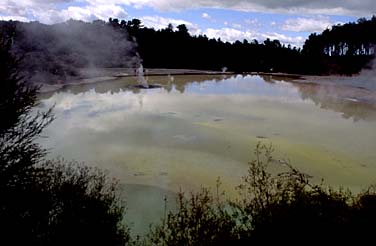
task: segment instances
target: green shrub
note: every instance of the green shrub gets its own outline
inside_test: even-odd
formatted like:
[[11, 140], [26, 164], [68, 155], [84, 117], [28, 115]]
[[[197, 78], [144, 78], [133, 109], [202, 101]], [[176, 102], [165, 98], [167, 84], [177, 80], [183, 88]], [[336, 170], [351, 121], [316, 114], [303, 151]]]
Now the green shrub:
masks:
[[0, 122], [0, 245], [123, 245], [130, 240], [128, 228], [122, 224], [125, 209], [123, 202], [118, 198], [116, 182], [109, 179], [105, 173], [99, 170], [86, 167], [74, 162], [69, 163], [61, 160], [46, 161], [44, 158], [46, 151], [35, 142], [45, 127], [53, 120], [52, 111], [38, 112], [34, 111], [37, 104], [37, 88], [30, 86], [22, 77], [18, 68], [18, 62], [12, 55], [10, 51], [12, 37], [0, 37], [0, 114], [3, 118]]
[[[250, 162], [248, 172], [239, 188], [240, 199], [223, 202], [205, 189], [196, 194], [192, 194], [189, 199], [185, 198], [183, 193], [179, 193], [177, 212], [170, 212], [160, 225], [155, 226], [152, 230], [149, 239], [149, 244], [164, 245], [232, 245], [269, 244], [274, 243], [294, 245], [298, 244], [321, 243], [347, 243], [351, 240], [363, 240], [372, 238], [373, 225], [376, 221], [376, 194], [374, 186], [357, 196], [343, 189], [336, 190], [311, 183], [310, 176], [299, 171], [286, 162], [276, 160], [272, 158], [273, 147], [258, 144], [255, 150], [255, 160]], [[286, 171], [273, 175], [269, 168], [273, 165], [282, 165]]]
[[[330, 188], [326, 188], [322, 185], [316, 185], [311, 183], [308, 175], [302, 173], [294, 168], [288, 163], [274, 160], [272, 156], [273, 148], [262, 145], [257, 145], [255, 152], [256, 159], [249, 163], [248, 175], [244, 179], [244, 183], [239, 187], [243, 198], [237, 205], [240, 211], [241, 218], [248, 227], [245, 234], [242, 238], [251, 242], [264, 242], [295, 243], [304, 242], [304, 240], [315, 241], [320, 241], [324, 239], [334, 239], [339, 238], [348, 227], [350, 216], [352, 197], [351, 192], [340, 190], [336, 191]], [[288, 170], [273, 176], [268, 170], [269, 166], [273, 164], [282, 165]]]
[[178, 193], [177, 203], [178, 205], [177, 212], [169, 212], [160, 225], [152, 228], [147, 244], [160, 245], [213, 245], [226, 244], [230, 245], [240, 239], [237, 230], [237, 224], [233, 216], [224, 203], [220, 201], [219, 195], [213, 198], [208, 189], [203, 189], [195, 194], [191, 194], [187, 200], [183, 192]]

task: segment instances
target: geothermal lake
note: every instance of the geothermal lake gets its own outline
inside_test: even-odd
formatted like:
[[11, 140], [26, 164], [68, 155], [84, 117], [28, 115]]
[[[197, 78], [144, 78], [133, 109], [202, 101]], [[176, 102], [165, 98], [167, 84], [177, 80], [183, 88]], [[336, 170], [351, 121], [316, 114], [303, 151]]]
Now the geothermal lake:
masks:
[[55, 105], [54, 111], [56, 119], [44, 132], [45, 138], [41, 140], [42, 145], [50, 149], [49, 157], [63, 157], [80, 161], [109, 170], [109, 174], [119, 179], [127, 197], [129, 220], [134, 222], [133, 228], [139, 232], [147, 228], [147, 224], [161, 216], [164, 210], [163, 196], [173, 200], [173, 194], [180, 189], [187, 191], [196, 190], [202, 186], [213, 187], [218, 176], [222, 179], [223, 187], [230, 195], [235, 194], [234, 187], [241, 182], [241, 177], [246, 174], [247, 162], [253, 159], [253, 151], [257, 142], [272, 143], [275, 149], [275, 158], [289, 160], [293, 166], [313, 176], [314, 182], [324, 179], [326, 184], [337, 186], [343, 185], [357, 191], [376, 181], [376, 113], [375, 92], [363, 88], [346, 86], [320, 85], [311, 80], [301, 84], [289, 78], [266, 76], [178, 75], [176, 76], [152, 76], [147, 79], [149, 83], [160, 84], [162, 88], [150, 89], [130, 89], [130, 85], [138, 83], [135, 77], [126, 77], [85, 85], [68, 86], [58, 91], [42, 94], [42, 109]]

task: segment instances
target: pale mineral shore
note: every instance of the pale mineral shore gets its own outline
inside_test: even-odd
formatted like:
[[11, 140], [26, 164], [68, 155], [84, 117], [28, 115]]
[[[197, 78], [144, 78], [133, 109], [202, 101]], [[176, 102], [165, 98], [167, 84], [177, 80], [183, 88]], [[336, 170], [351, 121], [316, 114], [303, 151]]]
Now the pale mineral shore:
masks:
[[[343, 97], [347, 97], [351, 100], [356, 101], [362, 101], [376, 105], [376, 77], [371, 73], [361, 73], [360, 75], [346, 76], [335, 75], [325, 76], [319, 76], [279, 73], [249, 72], [251, 73], [243, 73], [243, 75], [256, 75], [269, 77], [270, 79], [292, 83], [298, 86], [311, 87], [322, 90], [332, 90], [337, 93], [341, 93]], [[57, 91], [65, 86], [90, 84], [99, 83], [112, 80], [123, 77], [133, 77], [137, 75], [135, 69], [129, 68], [113, 68], [111, 69], [100, 69], [82, 70], [80, 77], [68, 79], [64, 82], [58, 81], [47, 84], [41, 84], [40, 93]], [[147, 76], [165, 76], [170, 75], [172, 76], [181, 75], [236, 75], [236, 73], [228, 72], [202, 70], [180, 69], [147, 69], [146, 67], [144, 75]]]
[[[61, 81], [53, 81], [47, 84], [45, 83], [35, 83], [41, 86], [40, 91], [42, 93], [46, 92], [50, 92], [58, 90], [65, 86], [74, 85], [80, 85], [98, 83], [112, 80], [123, 77], [133, 77], [137, 76], [135, 69], [127, 68], [115, 68], [111, 69], [97, 69], [85, 70], [81, 71], [81, 76], [77, 77], [73, 77], [63, 82]], [[230, 75], [235, 73], [229, 72], [213, 71], [203, 70], [181, 69], [149, 69], [145, 68], [144, 76], [165, 76], [172, 75], [170, 76], [183, 75]]]

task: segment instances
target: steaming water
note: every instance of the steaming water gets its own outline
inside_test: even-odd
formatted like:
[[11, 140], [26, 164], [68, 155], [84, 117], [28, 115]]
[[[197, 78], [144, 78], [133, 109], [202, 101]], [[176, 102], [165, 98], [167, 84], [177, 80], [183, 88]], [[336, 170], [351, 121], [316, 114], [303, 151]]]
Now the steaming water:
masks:
[[136, 72], [137, 72], [137, 75], [139, 84], [145, 88], [149, 88], [148, 82], [146, 80], [144, 76], [144, 69], [142, 64], [140, 64], [140, 65]]
[[343, 185], [356, 191], [376, 181], [376, 109], [373, 92], [358, 88], [324, 86], [286, 82], [287, 78], [248, 76], [223, 77], [224, 76], [174, 76], [173, 80], [168, 77], [150, 77], [153, 83], [161, 84], [163, 88], [144, 90], [135, 88], [128, 90], [130, 84], [137, 84], [137, 78], [123, 78], [96, 84], [71, 86], [57, 92], [41, 95], [43, 107], [47, 108], [55, 104], [54, 112], [57, 118], [44, 133], [49, 138], [41, 140], [43, 145], [51, 149], [50, 157], [62, 156], [67, 159], [74, 159], [109, 170], [110, 174], [117, 177], [123, 185], [128, 201], [128, 220], [134, 221], [134, 231], [141, 232], [147, 229], [150, 222], [163, 215], [163, 197], [168, 195], [172, 207], [173, 194], [181, 188], [188, 191], [197, 189], [201, 186], [213, 187], [218, 176], [222, 179], [223, 186], [230, 195], [236, 194], [232, 188], [239, 183], [247, 168], [247, 162], [253, 158], [253, 150], [257, 142], [273, 143], [276, 150], [275, 157], [281, 159], [289, 159], [294, 166], [314, 176], [315, 182], [324, 179], [326, 183], [336, 186]]

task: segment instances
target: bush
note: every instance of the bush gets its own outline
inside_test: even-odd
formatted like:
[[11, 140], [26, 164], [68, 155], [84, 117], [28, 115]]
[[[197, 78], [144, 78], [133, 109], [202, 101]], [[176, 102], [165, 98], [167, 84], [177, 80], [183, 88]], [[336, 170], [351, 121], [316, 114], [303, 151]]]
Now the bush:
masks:
[[240, 239], [236, 221], [231, 213], [220, 199], [219, 194], [214, 198], [207, 189], [203, 189], [198, 194], [192, 194], [187, 201], [183, 192], [179, 192], [177, 200], [178, 207], [177, 212], [169, 212], [166, 218], [163, 219], [162, 223], [151, 230], [147, 244], [160, 245], [219, 245], [223, 244], [230, 245]]
[[0, 222], [4, 242], [10, 242], [14, 245], [29, 243], [35, 245], [123, 245], [129, 241], [129, 231], [122, 223], [124, 212], [124, 204], [118, 197], [116, 183], [109, 179], [103, 171], [86, 167], [81, 164], [59, 160], [47, 161], [41, 165], [30, 168], [28, 172], [23, 174], [15, 184], [2, 190], [2, 196]]
[[[250, 163], [248, 174], [244, 179], [244, 184], [239, 187], [244, 198], [237, 206], [240, 210], [241, 218], [248, 226], [246, 234], [243, 238], [252, 242], [259, 242], [300, 243], [306, 240], [313, 241], [320, 241], [324, 239], [340, 239], [342, 234], [347, 228], [349, 224], [350, 214], [350, 205], [352, 198], [350, 192], [341, 190], [336, 191], [332, 189], [319, 185], [311, 184], [309, 176], [293, 168], [289, 163], [277, 161], [272, 158], [273, 148], [262, 145], [257, 145], [255, 152], [256, 159]], [[268, 172], [268, 167], [274, 163], [278, 163], [285, 166], [288, 170], [277, 175], [273, 175]]]
[[124, 212], [124, 204], [118, 197], [116, 183], [109, 179], [105, 173], [99, 170], [89, 168], [74, 162], [69, 163], [61, 160], [48, 161], [44, 160], [45, 152], [35, 141], [40, 135], [42, 131], [53, 119], [52, 110], [45, 112], [35, 112], [34, 108], [37, 104], [37, 88], [29, 86], [21, 76], [18, 67], [18, 62], [10, 52], [12, 38], [0, 37], [0, 113], [2, 117], [0, 126], [0, 245], [123, 245], [130, 240], [128, 230], [122, 223]]
[[[348, 243], [348, 240], [362, 240], [371, 239], [373, 228], [372, 224], [376, 221], [376, 195], [375, 186], [356, 196], [343, 189], [336, 190], [322, 186], [310, 183], [310, 176], [295, 169], [289, 163], [272, 159], [273, 147], [258, 144], [255, 150], [255, 160], [250, 162], [248, 172], [239, 188], [241, 199], [222, 202], [206, 190], [191, 195], [187, 201], [183, 193], [179, 193], [177, 212], [169, 212], [166, 220], [152, 229], [149, 244], [153, 243], [159, 245], [242, 245], [279, 243], [292, 245], [299, 244], [328, 242], [339, 243]], [[269, 169], [271, 165], [283, 165], [287, 171], [272, 175]]]

